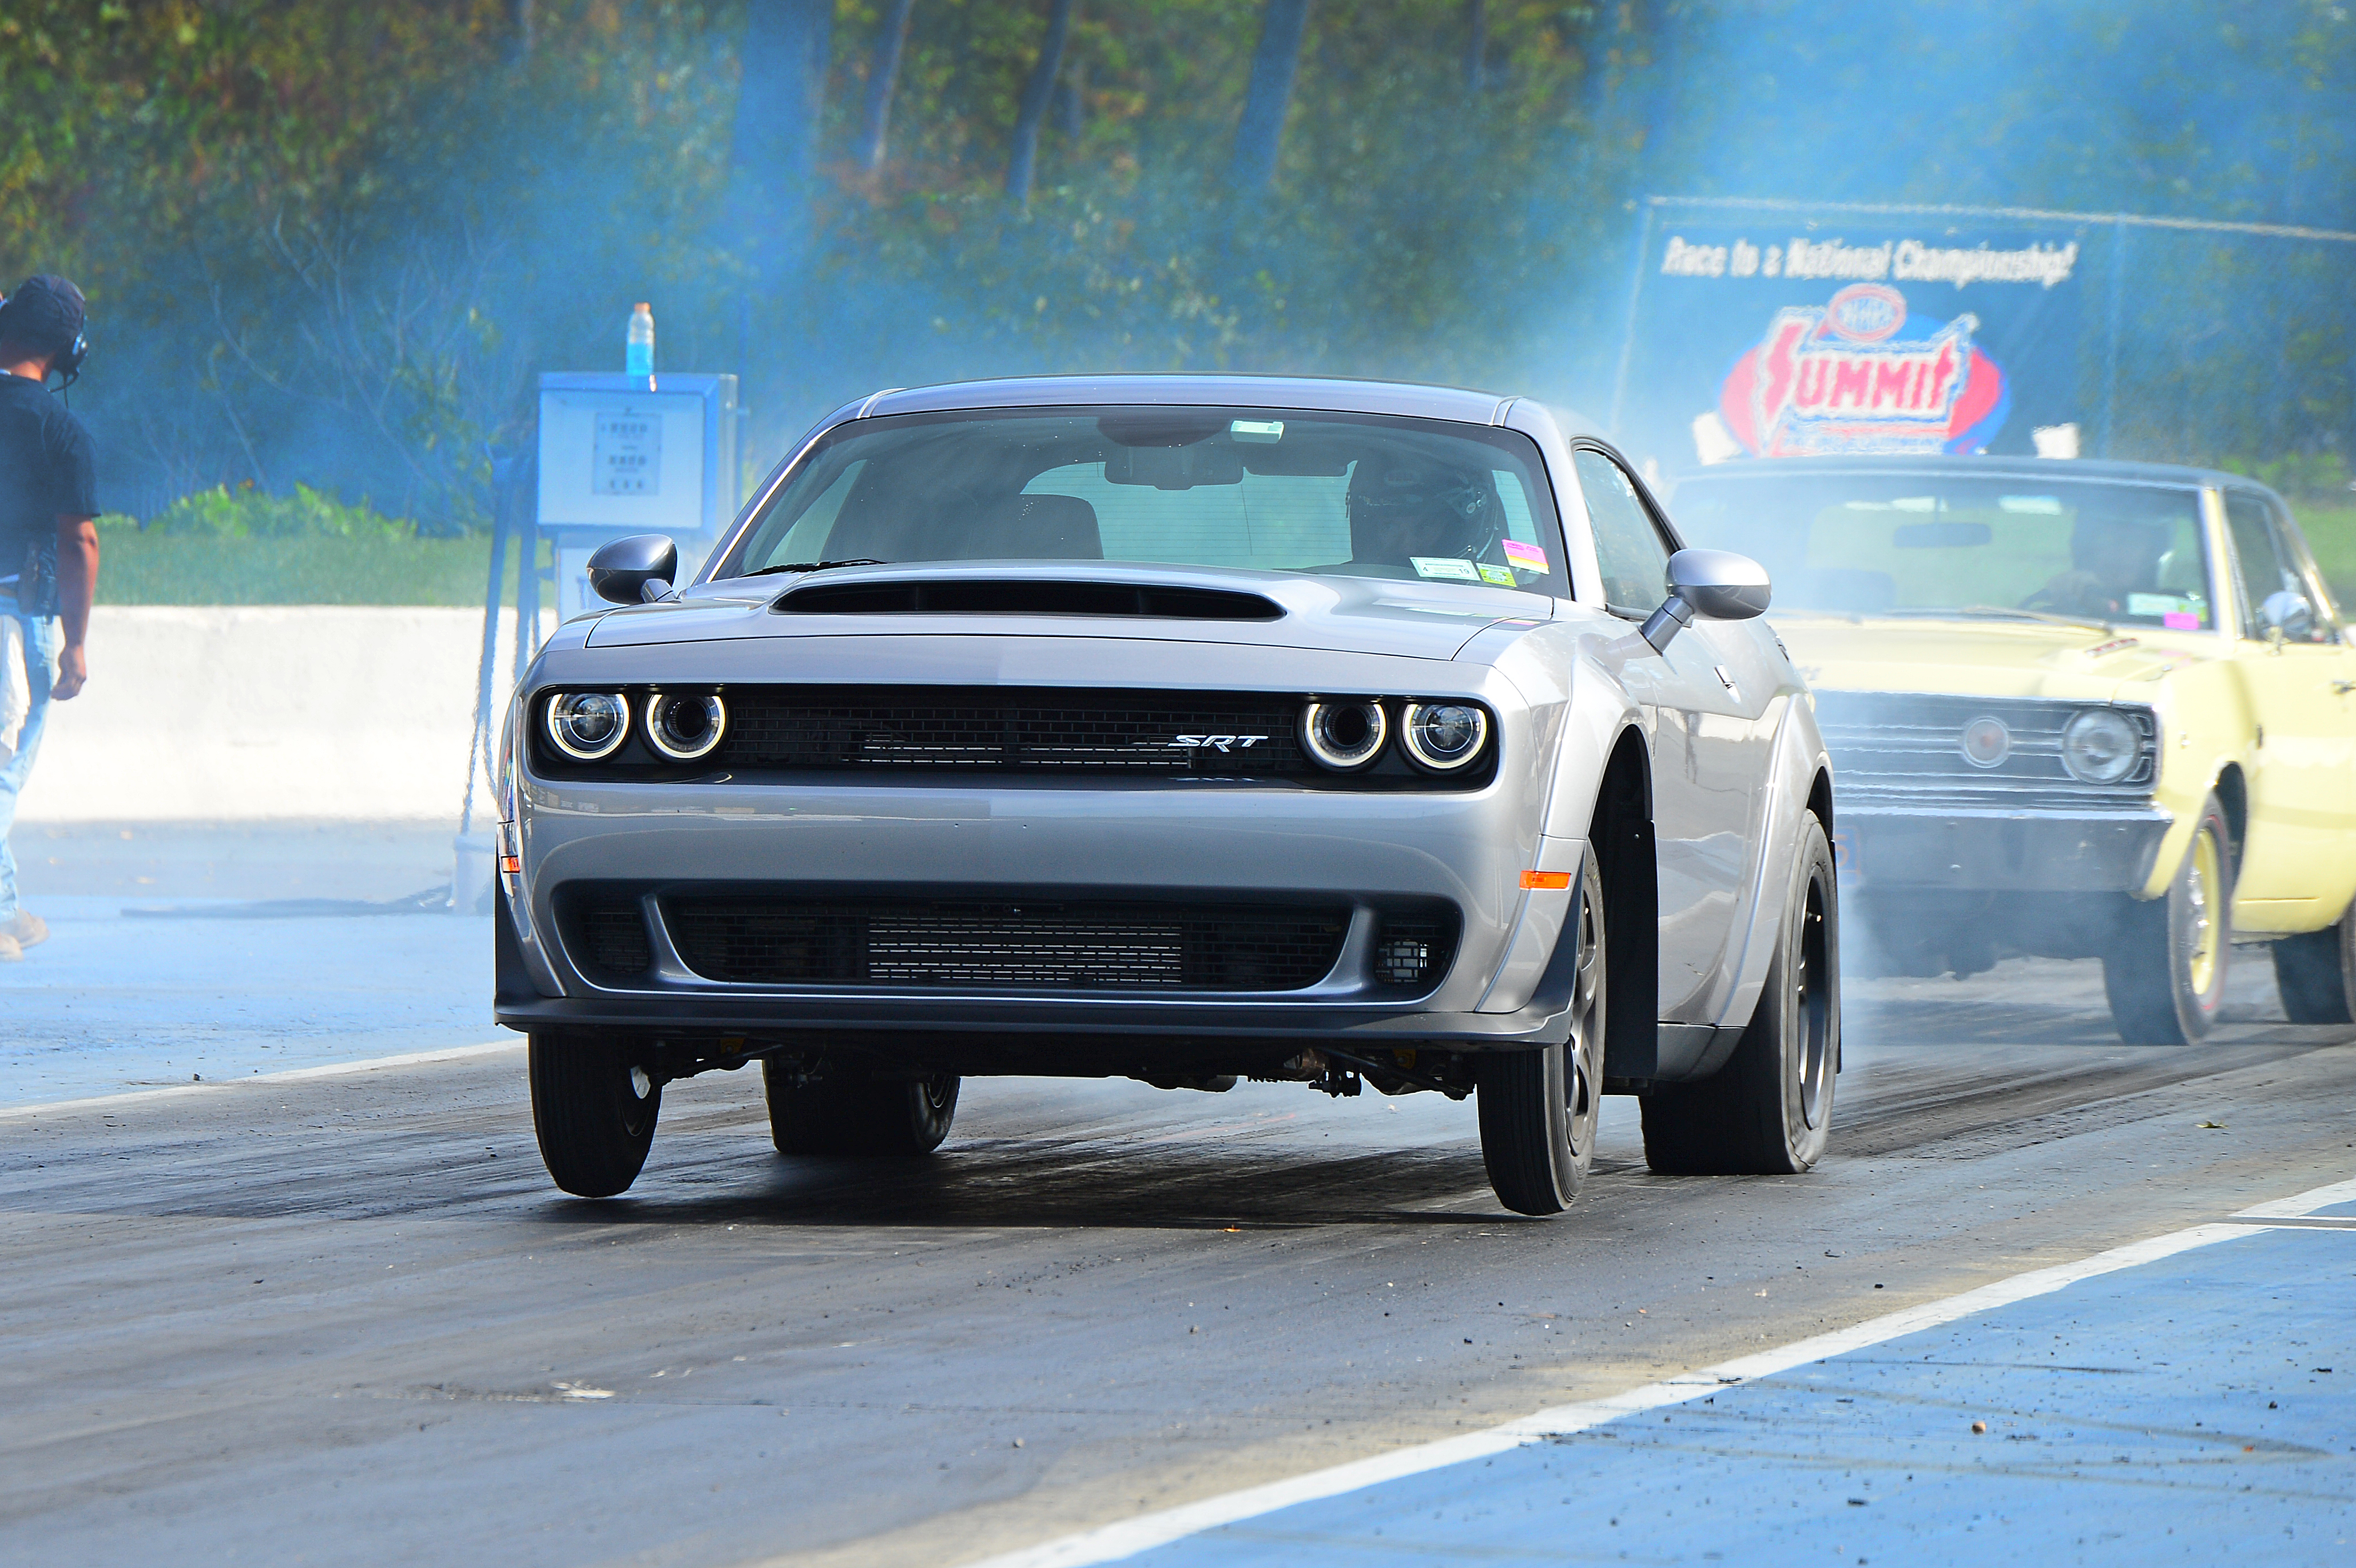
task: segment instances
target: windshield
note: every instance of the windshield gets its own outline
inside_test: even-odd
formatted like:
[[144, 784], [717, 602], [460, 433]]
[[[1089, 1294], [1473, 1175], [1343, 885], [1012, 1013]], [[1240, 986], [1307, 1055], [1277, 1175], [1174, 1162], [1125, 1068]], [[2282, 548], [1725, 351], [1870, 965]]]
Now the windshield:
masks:
[[2043, 615], [2190, 630], [2215, 627], [2196, 491], [2153, 486], [2004, 476], [1804, 474], [1763, 475], [1697, 476], [1679, 486], [1672, 512], [1690, 542], [1749, 554], [1769, 569], [1775, 611], [1825, 611], [1863, 615], [1954, 613]]
[[820, 563], [1049, 560], [1188, 564], [1367, 577], [1570, 596], [1558, 526], [1535, 444], [1515, 432], [1441, 422], [1277, 410], [1138, 407], [921, 415], [851, 421], [828, 434], [760, 516], [715, 577], [809, 569]]

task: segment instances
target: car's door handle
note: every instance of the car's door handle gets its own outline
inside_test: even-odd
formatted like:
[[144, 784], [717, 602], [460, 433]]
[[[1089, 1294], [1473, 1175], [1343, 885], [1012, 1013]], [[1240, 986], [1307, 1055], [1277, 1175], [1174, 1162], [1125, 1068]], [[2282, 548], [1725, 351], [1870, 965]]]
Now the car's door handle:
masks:
[[2345, 696], [2356, 690], [2356, 680], [2342, 679], [2330, 682], [2332, 690], [2338, 695]]

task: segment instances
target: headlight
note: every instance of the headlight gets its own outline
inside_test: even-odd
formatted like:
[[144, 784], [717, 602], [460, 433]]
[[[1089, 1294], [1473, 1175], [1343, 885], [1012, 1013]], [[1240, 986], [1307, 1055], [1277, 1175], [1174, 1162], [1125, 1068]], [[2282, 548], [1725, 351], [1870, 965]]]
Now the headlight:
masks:
[[1390, 733], [1387, 715], [1379, 701], [1336, 703], [1310, 702], [1303, 710], [1301, 728], [1302, 749], [1318, 763], [1333, 771], [1354, 771], [1372, 763], [1379, 755]]
[[648, 741], [662, 755], [676, 761], [691, 761], [706, 755], [717, 746], [725, 730], [725, 709], [719, 696], [666, 696], [657, 691], [649, 697], [646, 721]]
[[2118, 783], [2134, 770], [2139, 758], [2141, 738], [2135, 725], [2116, 712], [2106, 709], [2091, 709], [2078, 714], [2066, 725], [2062, 742], [2062, 760], [2072, 775], [2082, 782], [2101, 784]]
[[559, 694], [549, 701], [546, 716], [547, 731], [552, 742], [568, 757], [592, 762], [612, 754], [623, 742], [628, 731], [629, 709], [626, 696], [613, 692], [578, 692]]
[[1452, 702], [1408, 703], [1402, 715], [1402, 740], [1409, 759], [1419, 766], [1431, 772], [1452, 772], [1464, 768], [1479, 758], [1487, 741], [1489, 725], [1486, 711], [1472, 704]]

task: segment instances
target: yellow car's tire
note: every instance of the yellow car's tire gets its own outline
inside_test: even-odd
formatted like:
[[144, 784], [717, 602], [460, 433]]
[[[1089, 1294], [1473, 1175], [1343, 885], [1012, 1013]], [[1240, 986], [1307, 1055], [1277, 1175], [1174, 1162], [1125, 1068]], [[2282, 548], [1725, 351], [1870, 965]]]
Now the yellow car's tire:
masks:
[[631, 1187], [648, 1157], [659, 1112], [661, 1088], [626, 1041], [555, 1030], [532, 1030], [529, 1036], [528, 1072], [535, 1132], [544, 1163], [558, 1187], [579, 1197], [616, 1197]]
[[1587, 855], [1576, 904], [1558, 941], [1577, 941], [1569, 1041], [1538, 1049], [1489, 1053], [1475, 1058], [1476, 1107], [1484, 1164], [1500, 1203], [1516, 1212], [1538, 1217], [1561, 1212], [1582, 1189], [1590, 1170], [1600, 1117], [1607, 995], [1603, 890], [1596, 856]]
[[2231, 830], [2219, 800], [2212, 794], [2204, 800], [2185, 857], [2163, 898], [2128, 903], [2121, 912], [2103, 959], [2105, 994], [2120, 1038], [2130, 1044], [2186, 1045], [2205, 1038], [2215, 1023], [2222, 1005], [2232, 947], [2230, 923], [2234, 869]]
[[2271, 945], [2279, 992], [2289, 1020], [2303, 1024], [2345, 1024], [2356, 1021], [2356, 909], [2350, 910], [2332, 928], [2281, 939]]
[[1840, 1055], [1839, 944], [1837, 887], [1830, 845], [1816, 817], [1804, 816], [1800, 855], [1803, 873], [1789, 906], [1761, 998], [1733, 1057], [1713, 1076], [1697, 1083], [1664, 1086], [1643, 1096], [1642, 1122], [1647, 1164], [1655, 1172], [1687, 1174], [1795, 1174], [1807, 1170], [1826, 1150]]
[[781, 1155], [798, 1156], [905, 1157], [931, 1154], [945, 1140], [954, 1119], [961, 1080], [954, 1074], [937, 1074], [916, 1082], [880, 1079], [845, 1064], [822, 1064], [819, 1077], [766, 1058], [763, 1062], [765, 1095], [775, 1147]]

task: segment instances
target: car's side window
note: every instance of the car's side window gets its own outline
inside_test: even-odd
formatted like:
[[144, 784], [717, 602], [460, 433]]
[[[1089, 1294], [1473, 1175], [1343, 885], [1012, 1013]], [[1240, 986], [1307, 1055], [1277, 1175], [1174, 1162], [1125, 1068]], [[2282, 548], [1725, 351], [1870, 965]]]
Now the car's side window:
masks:
[[1626, 473], [1601, 453], [1581, 448], [1574, 453], [1575, 468], [1591, 522], [1597, 556], [1609, 607], [1637, 613], [1649, 613], [1664, 600], [1669, 548]]
[[2336, 640], [2337, 631], [2324, 607], [2318, 603], [2296, 549], [2263, 497], [2247, 492], [2227, 491], [2227, 520], [2234, 549], [2243, 636], [2264, 641], [2277, 630], [2286, 642], [2328, 643]]

